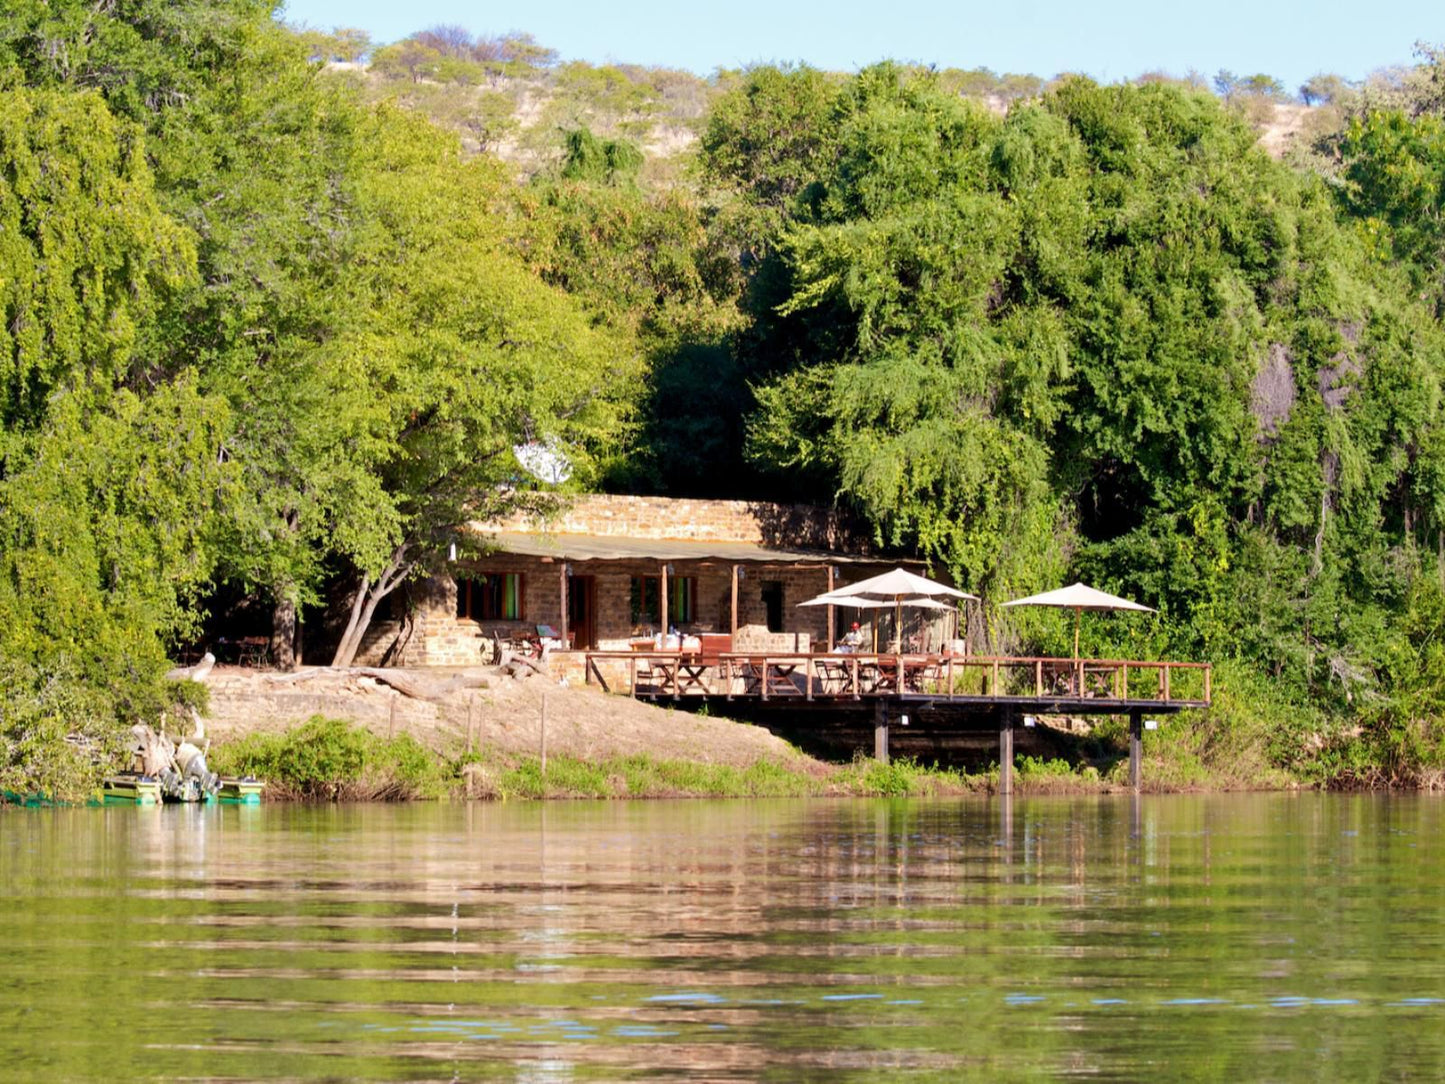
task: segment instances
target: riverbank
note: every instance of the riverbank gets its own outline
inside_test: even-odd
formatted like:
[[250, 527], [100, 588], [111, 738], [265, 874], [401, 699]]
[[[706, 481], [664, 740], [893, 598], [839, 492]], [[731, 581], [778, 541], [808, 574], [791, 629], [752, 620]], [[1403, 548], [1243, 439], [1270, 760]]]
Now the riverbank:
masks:
[[[455, 671], [340, 671], [318, 668], [289, 675], [220, 667], [210, 675], [210, 733], [216, 742], [212, 766], [229, 773], [251, 772], [271, 781], [270, 797], [306, 799], [776, 797], [813, 795], [908, 796], [992, 793], [999, 783], [996, 763], [970, 771], [902, 758], [884, 766], [862, 756], [842, 764], [808, 756], [762, 727], [563, 685], [542, 674], [520, 680], [488, 666]], [[1149, 791], [1290, 789], [1309, 784], [1272, 764], [1262, 739], [1269, 727], [1249, 726], [1226, 694], [1218, 710], [1179, 717], [1146, 734], [1144, 788]], [[1084, 730], [1063, 725], [1038, 727], [1034, 754], [1017, 756], [1015, 784], [1020, 793], [1105, 793], [1127, 788], [1127, 738], [1122, 720], [1104, 720]]]

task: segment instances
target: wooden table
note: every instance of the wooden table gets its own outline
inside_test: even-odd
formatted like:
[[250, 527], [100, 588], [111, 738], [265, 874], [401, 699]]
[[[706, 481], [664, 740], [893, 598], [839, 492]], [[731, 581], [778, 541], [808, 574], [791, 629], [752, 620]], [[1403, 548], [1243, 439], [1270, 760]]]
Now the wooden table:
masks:
[[674, 679], [675, 683], [674, 692], [678, 695], [695, 688], [705, 693], [709, 691], [706, 676], [711, 664], [694, 656], [681, 658], [677, 661]]
[[821, 657], [815, 660], [820, 680], [820, 692], [826, 695], [857, 695], [858, 688], [856, 664], [856, 660], [845, 656]]

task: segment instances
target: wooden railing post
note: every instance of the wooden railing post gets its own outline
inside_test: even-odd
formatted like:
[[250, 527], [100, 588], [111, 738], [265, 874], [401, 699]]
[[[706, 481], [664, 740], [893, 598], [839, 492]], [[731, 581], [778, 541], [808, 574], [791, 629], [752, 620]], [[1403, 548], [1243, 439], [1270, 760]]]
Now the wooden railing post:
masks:
[[635, 699], [637, 695], [637, 659], [635, 655], [629, 659], [629, 683], [630, 695]]
[[1163, 700], [1167, 703], [1170, 699], [1170, 676], [1171, 666], [1167, 662], [1163, 664], [1162, 674], [1163, 686]]
[[1042, 660], [1035, 660], [1035, 691], [1037, 697], [1042, 697], [1043, 691]]
[[949, 655], [947, 659], [946, 670], [946, 678], [948, 693], [948, 699], [953, 700], [956, 696], [956, 691], [953, 668], [954, 664], [953, 656]]
[[1126, 661], [1121, 668], [1121, 674], [1122, 688], [1120, 698], [1122, 700], [1128, 700], [1128, 664]]
[[765, 703], [769, 698], [769, 680], [770, 662], [767, 656], [762, 656], [761, 684], [761, 689], [762, 699]]
[[1206, 664], [1204, 670], [1204, 694], [1203, 698], [1206, 704], [1212, 703], [1211, 689], [1212, 667], [1210, 664]]
[[1000, 674], [1000, 664], [998, 659], [994, 657], [991, 668], [992, 674], [992, 682], [990, 694], [995, 697], [999, 696]]
[[813, 699], [813, 658], [810, 656], [805, 659], [805, 696], [806, 700], [811, 702]]

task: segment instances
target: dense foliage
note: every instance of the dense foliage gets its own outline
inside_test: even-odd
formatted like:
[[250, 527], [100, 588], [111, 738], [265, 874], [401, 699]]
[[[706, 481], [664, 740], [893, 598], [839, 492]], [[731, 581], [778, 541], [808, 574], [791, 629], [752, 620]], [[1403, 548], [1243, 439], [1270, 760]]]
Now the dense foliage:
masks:
[[64, 771], [66, 729], [94, 730], [98, 740], [163, 708], [166, 652], [193, 631], [207, 586], [223, 583], [275, 607], [281, 656], [294, 643], [296, 606], [317, 598], [327, 576], [355, 585], [352, 629], [337, 654], [344, 660], [380, 599], [439, 555], [471, 515], [539, 499], [518, 470], [512, 447], [534, 438], [562, 442], [581, 480], [626, 413], [629, 354], [590, 321], [582, 305], [530, 273], [504, 227], [508, 180], [491, 162], [464, 158], [455, 138], [390, 107], [367, 107], [308, 63], [304, 44], [274, 22], [272, 4], [237, 0], [177, 4], [143, 1], [98, 6], [78, 3], [19, 5], [0, 22], [0, 157], [0, 285], [7, 309], [0, 345], [5, 430], [0, 473], [0, 664], [7, 675], [0, 698], [0, 773], [6, 786], [85, 784], [86, 773]]
[[[1115, 636], [1152, 636], [1151, 650], [1239, 659], [1274, 677], [1273, 694], [1326, 710], [1345, 736], [1365, 717], [1396, 738], [1406, 723], [1417, 736], [1403, 762], [1440, 759], [1440, 728], [1418, 705], [1420, 621], [1433, 630], [1445, 554], [1440, 386], [1445, 347], [1439, 322], [1439, 123], [1428, 116], [1366, 114], [1343, 138], [1344, 188], [1268, 159], [1244, 120], [1208, 94], [1169, 84], [1103, 87], [1075, 78], [1000, 118], [942, 90], [935, 79], [885, 65], [865, 71], [813, 111], [824, 155], [796, 136], [769, 144], [801, 148], [791, 160], [756, 166], [745, 141], [775, 127], [780, 102], [800, 99], [812, 73], [769, 73], [724, 111], [704, 147], [704, 165], [745, 203], [780, 206], [783, 219], [752, 282], [750, 335], [740, 343], [764, 379], [749, 424], [750, 457], [860, 510], [885, 543], [918, 547], [988, 597], [1047, 587], [1074, 575], [1148, 599], [1165, 614], [1155, 631], [1097, 624], [1095, 651], [1140, 651]], [[1009, 647], [1021, 637], [1058, 651], [1062, 621], [1020, 626], [991, 622], [978, 633]], [[792, 196], [778, 201], [777, 178], [787, 177]]]
[[[1445, 679], [1445, 420], [1441, 414], [1445, 159], [1438, 52], [1379, 94], [1318, 78], [1305, 89], [1336, 118], [1304, 169], [1260, 151], [1250, 109], [1282, 93], [1268, 77], [1144, 81], [1121, 87], [881, 65], [850, 76], [771, 66], [701, 80], [668, 70], [567, 64], [524, 34], [491, 39], [443, 26], [375, 50], [360, 32], [293, 33], [266, 0], [12, 3], [0, 22], [0, 777], [12, 789], [85, 787], [122, 726], [164, 711], [166, 654], [191, 637], [217, 589], [273, 610], [278, 657], [294, 651], [298, 610], [340, 587], [351, 619], [334, 659], [346, 662], [385, 596], [443, 555], [467, 518], [549, 499], [519, 467], [513, 449], [532, 440], [565, 449], [577, 485], [680, 494], [834, 500], [870, 524], [882, 545], [920, 551], [991, 602], [1078, 576], [1158, 605], [1160, 621], [1087, 625], [1093, 651], [1201, 655], [1219, 662], [1264, 714], [1289, 721], [1267, 754], [1276, 765], [1332, 778], [1395, 779], [1445, 763], [1439, 719]], [[517, 87], [546, 84], [545, 153], [522, 180], [487, 152], [514, 134]], [[971, 631], [986, 646], [1061, 650], [1066, 626], [1047, 615], [1007, 623], [986, 604]], [[698, 130], [694, 168], [663, 186], [642, 146], [663, 124]], [[328, 72], [322, 62], [370, 56], [370, 76]]]

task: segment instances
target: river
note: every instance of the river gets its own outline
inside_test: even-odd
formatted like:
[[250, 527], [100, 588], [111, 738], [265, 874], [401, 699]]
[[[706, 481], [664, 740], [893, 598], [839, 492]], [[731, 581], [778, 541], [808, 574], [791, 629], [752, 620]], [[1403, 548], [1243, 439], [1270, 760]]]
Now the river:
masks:
[[76, 1079], [721, 1080], [1037, 1078], [1272, 1080], [1445, 1078], [1445, 802], [1431, 797], [1297, 794], [988, 800], [870, 800], [122, 808], [0, 811], [0, 1074], [9, 1080]]

